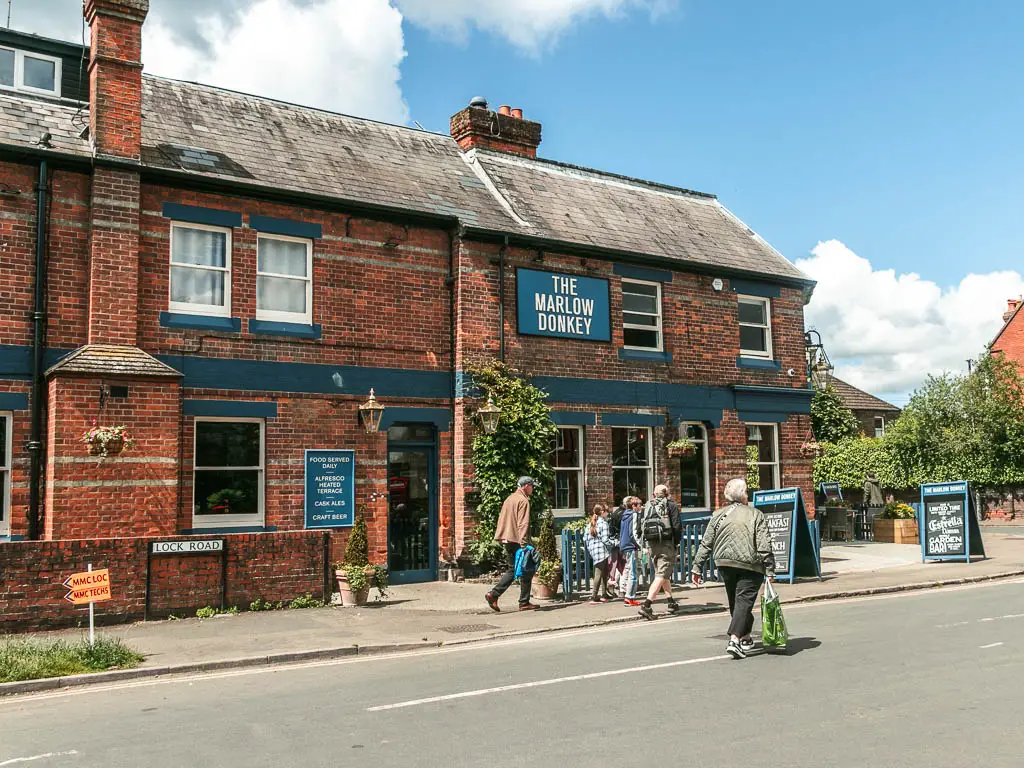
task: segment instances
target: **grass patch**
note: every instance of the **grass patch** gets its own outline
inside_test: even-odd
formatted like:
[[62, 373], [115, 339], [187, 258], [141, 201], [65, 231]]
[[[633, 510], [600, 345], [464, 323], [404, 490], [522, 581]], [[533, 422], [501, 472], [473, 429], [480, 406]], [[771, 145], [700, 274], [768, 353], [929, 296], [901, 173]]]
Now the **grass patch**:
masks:
[[99, 636], [91, 648], [86, 638], [78, 641], [26, 639], [12, 639], [0, 640], [0, 682], [10, 682], [55, 677], [107, 670], [113, 668], [133, 668], [143, 660], [144, 656], [124, 644], [121, 640]]

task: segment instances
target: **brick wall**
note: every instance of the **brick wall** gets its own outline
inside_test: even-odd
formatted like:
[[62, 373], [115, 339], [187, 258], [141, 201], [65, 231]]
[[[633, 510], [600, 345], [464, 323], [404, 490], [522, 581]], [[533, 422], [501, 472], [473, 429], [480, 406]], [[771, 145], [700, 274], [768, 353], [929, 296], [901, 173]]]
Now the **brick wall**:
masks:
[[[112, 538], [62, 541], [12, 542], [0, 546], [0, 571], [5, 575], [0, 587], [0, 632], [28, 631], [87, 625], [88, 617], [86, 606], [74, 606], [64, 600], [63, 580], [72, 573], [86, 570], [87, 564], [111, 570], [112, 600], [95, 604], [96, 622], [103, 625], [142, 619], [145, 611], [147, 550], [152, 538]], [[252, 600], [287, 601], [307, 594], [323, 599], [325, 582], [323, 534], [315, 531], [227, 536], [227, 604], [246, 609]], [[186, 555], [152, 557], [150, 597], [152, 617], [190, 613], [206, 605], [220, 606], [221, 582], [220, 556]]]

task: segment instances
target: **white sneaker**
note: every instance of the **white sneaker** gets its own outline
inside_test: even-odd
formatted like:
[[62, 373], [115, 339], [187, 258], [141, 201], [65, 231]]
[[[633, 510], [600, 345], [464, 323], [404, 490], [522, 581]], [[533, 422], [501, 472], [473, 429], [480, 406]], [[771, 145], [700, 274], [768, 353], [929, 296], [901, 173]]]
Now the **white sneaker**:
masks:
[[739, 643], [730, 639], [727, 645], [726, 652], [737, 660], [746, 658], [746, 653]]
[[741, 638], [740, 643], [740, 647], [746, 652], [751, 652], [754, 648], [754, 643], [753, 638], [747, 637], [745, 638]]

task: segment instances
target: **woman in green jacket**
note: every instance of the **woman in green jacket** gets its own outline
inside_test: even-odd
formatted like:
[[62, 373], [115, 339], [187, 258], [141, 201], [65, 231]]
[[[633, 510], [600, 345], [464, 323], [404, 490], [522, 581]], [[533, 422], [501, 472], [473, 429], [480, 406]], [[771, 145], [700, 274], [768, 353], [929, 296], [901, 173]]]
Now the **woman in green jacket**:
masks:
[[729, 627], [729, 639], [726, 650], [734, 659], [743, 659], [754, 644], [750, 636], [753, 624], [752, 610], [764, 579], [774, 580], [775, 560], [766, 520], [761, 511], [747, 504], [747, 488], [745, 480], [738, 478], [727, 482], [724, 492], [728, 505], [716, 511], [709, 522], [697, 553], [691, 575], [694, 585], [700, 585], [704, 566], [712, 554], [726, 588], [732, 617]]

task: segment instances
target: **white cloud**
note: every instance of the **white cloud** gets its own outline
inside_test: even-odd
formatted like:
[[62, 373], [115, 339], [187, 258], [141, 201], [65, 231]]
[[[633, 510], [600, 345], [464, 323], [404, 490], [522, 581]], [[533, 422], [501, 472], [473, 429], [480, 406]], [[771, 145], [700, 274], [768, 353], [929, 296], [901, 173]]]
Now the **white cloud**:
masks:
[[526, 51], [533, 53], [550, 45], [572, 24], [587, 18], [600, 15], [615, 17], [633, 9], [644, 9], [654, 15], [667, 11], [676, 6], [676, 0], [393, 0], [409, 21], [433, 30], [453, 34], [460, 39], [465, 39], [471, 27], [499, 34]]
[[1024, 293], [1024, 278], [1014, 270], [966, 275], [957, 286], [943, 288], [915, 273], [897, 275], [893, 269], [877, 270], [837, 239], [818, 243], [810, 258], [798, 261], [797, 266], [818, 282], [812, 300], [805, 310], [807, 325], [820, 331], [825, 347], [837, 370], [837, 376], [862, 389], [904, 403], [906, 394], [921, 385], [928, 374], [965, 370], [967, 358], [977, 358], [999, 329], [1007, 299]]
[[144, 62], [147, 72], [204, 83], [293, 102], [403, 124], [410, 117], [399, 86], [401, 62], [405, 56], [401, 14], [385, 0], [325, 0], [313, 3], [290, 0], [255, 0], [240, 15], [212, 13], [201, 17], [196, 27], [204, 45], [197, 46], [176, 33], [160, 15], [152, 16], [144, 28]]

